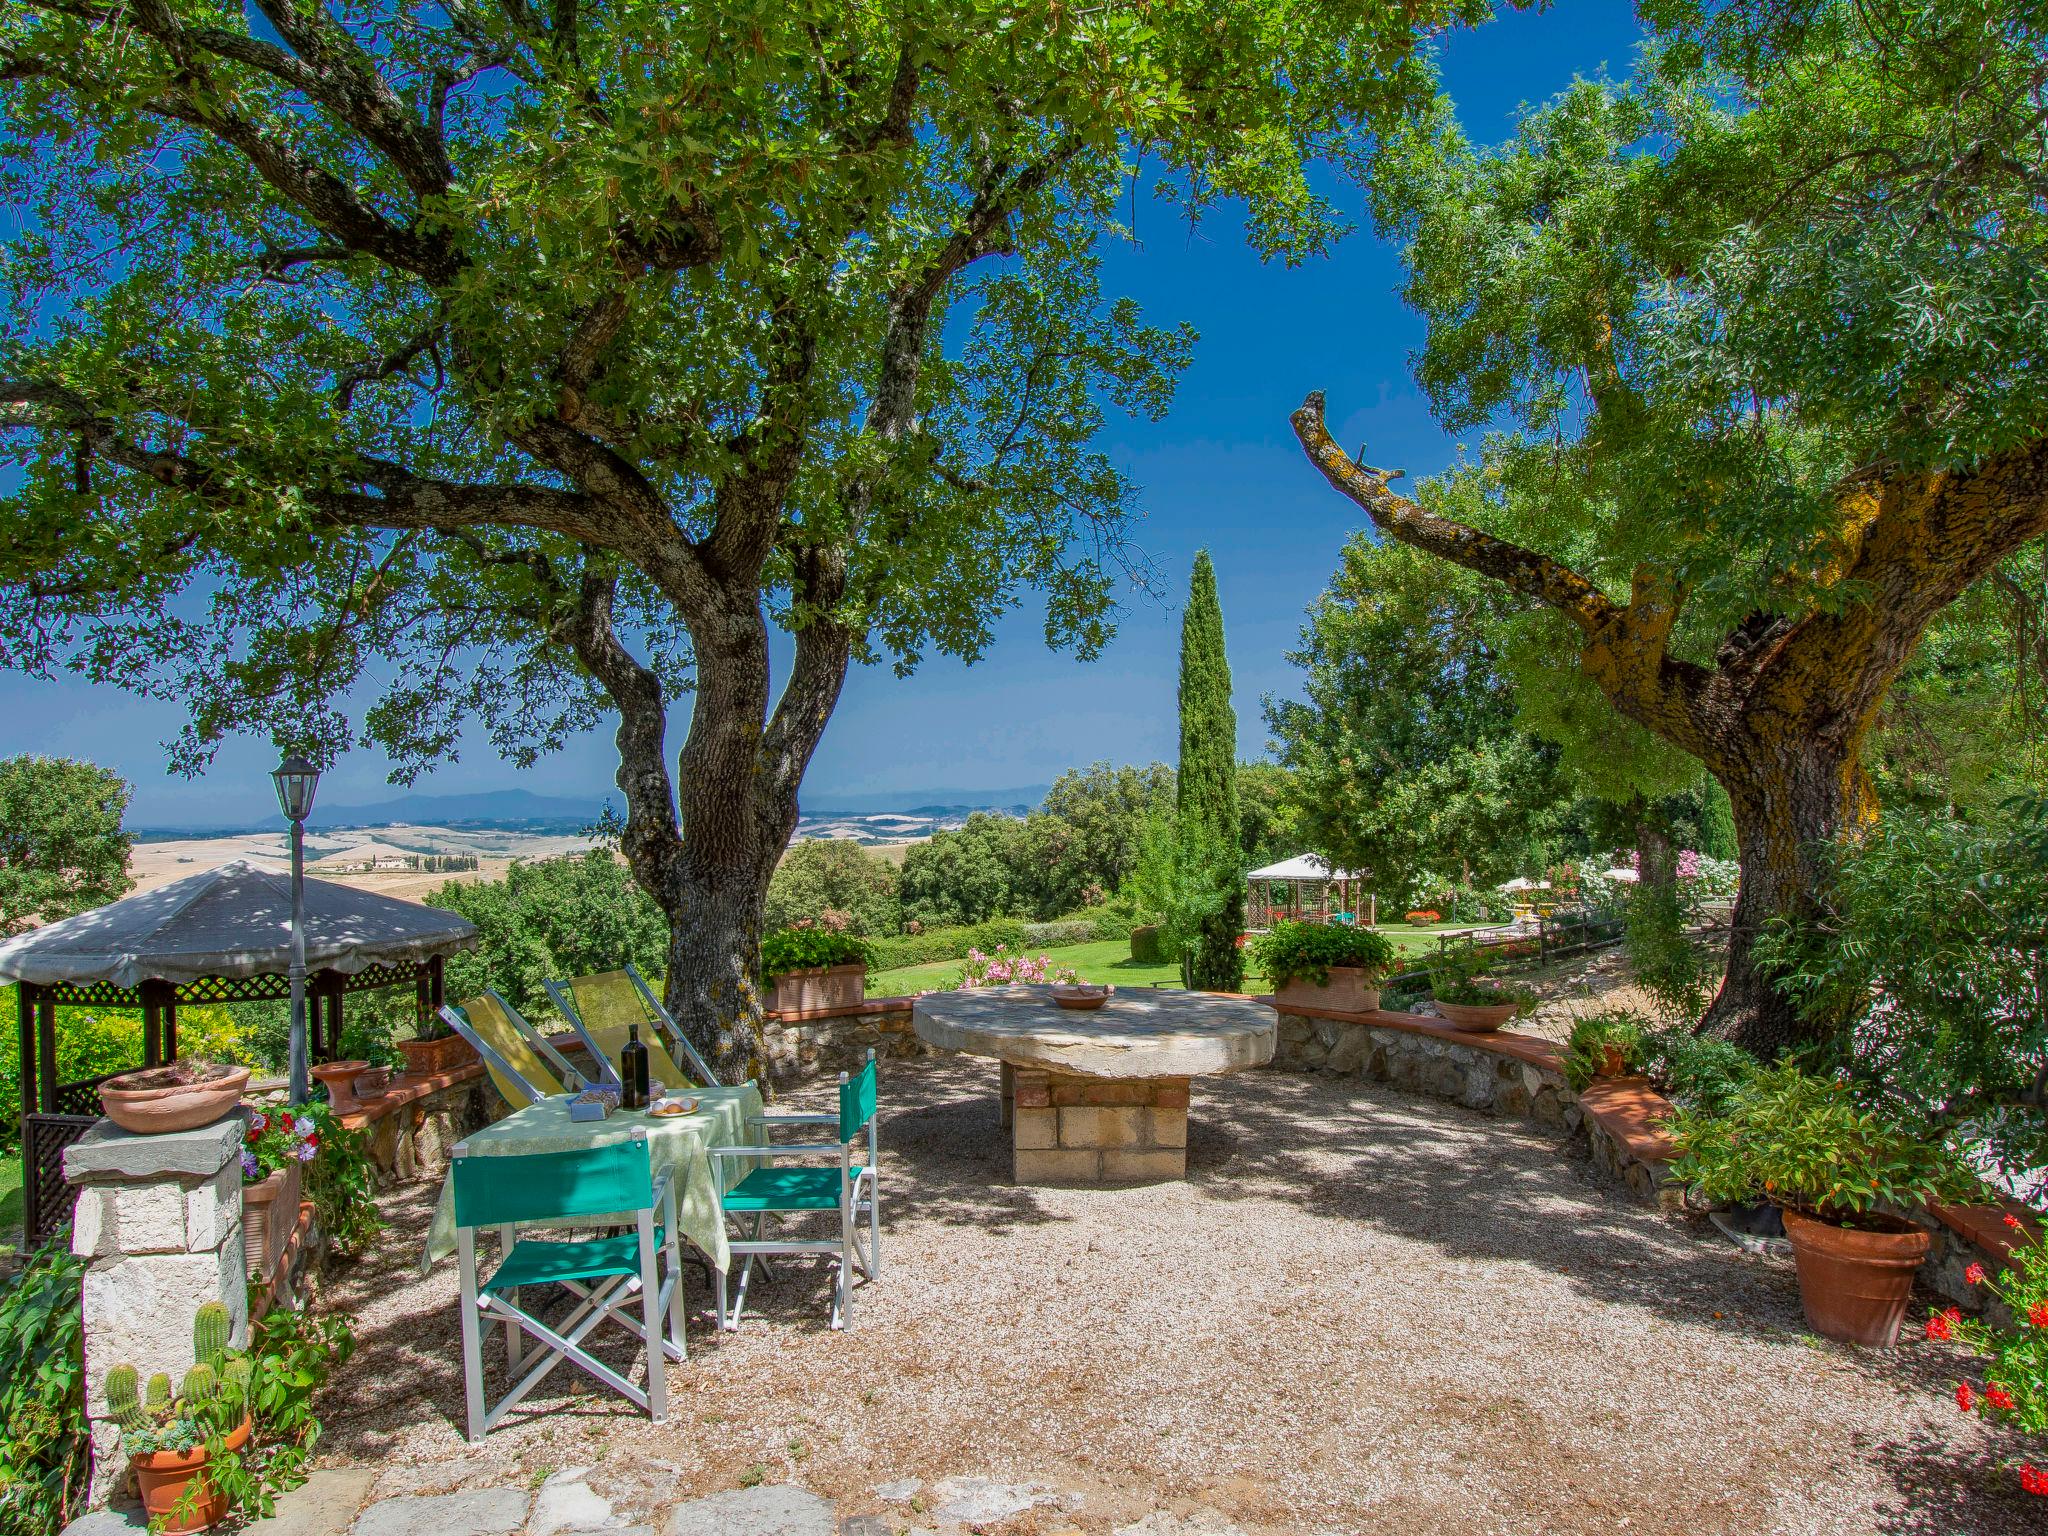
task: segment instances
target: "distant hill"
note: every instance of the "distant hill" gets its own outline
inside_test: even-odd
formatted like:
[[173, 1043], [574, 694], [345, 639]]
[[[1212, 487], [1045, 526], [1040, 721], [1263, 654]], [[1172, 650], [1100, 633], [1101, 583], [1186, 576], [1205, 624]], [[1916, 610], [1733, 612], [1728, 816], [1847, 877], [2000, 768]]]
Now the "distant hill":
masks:
[[[399, 823], [444, 826], [471, 825], [525, 825], [536, 822], [573, 822], [579, 827], [594, 823], [612, 801], [608, 798], [596, 801], [541, 795], [520, 788], [468, 793], [411, 793], [380, 801], [350, 805], [316, 806], [306, 825], [310, 827], [376, 827]], [[262, 824], [265, 829], [285, 826], [282, 816], [271, 816]]]
[[[378, 828], [395, 824], [448, 827], [482, 827], [574, 834], [595, 823], [608, 805], [621, 810], [615, 797], [587, 800], [514, 788], [475, 792], [414, 792], [368, 803], [317, 804], [306, 825], [317, 830]], [[1042, 784], [990, 790], [921, 789], [818, 796], [815, 806], [807, 796], [801, 810], [804, 821], [895, 815], [937, 822], [956, 821], [980, 809], [1022, 814], [1040, 805], [1050, 785]], [[273, 812], [253, 821], [220, 820], [132, 827], [130, 832], [140, 841], [285, 830], [284, 817]]]
[[1039, 784], [987, 790], [943, 789], [914, 789], [851, 794], [827, 793], [802, 797], [802, 812], [806, 818], [892, 814], [934, 817], [964, 814], [976, 810], [1027, 810], [1039, 807], [1051, 785]]

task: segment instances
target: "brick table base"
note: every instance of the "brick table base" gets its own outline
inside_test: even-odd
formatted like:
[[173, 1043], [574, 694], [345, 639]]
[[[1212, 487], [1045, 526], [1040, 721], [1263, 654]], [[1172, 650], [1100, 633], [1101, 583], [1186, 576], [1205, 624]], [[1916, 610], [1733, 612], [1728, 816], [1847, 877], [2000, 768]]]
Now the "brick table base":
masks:
[[1176, 1179], [1185, 1177], [1189, 1078], [1106, 1079], [1005, 1065], [1002, 1070], [1002, 1122], [1012, 1130], [1017, 1183], [1095, 1184], [1128, 1183]]

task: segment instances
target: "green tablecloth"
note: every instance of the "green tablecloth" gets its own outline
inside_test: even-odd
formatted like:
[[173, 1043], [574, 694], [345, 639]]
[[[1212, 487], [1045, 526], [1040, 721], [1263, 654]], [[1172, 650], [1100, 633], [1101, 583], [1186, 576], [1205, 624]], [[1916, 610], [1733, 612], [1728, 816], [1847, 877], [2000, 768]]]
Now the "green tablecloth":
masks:
[[[561, 1151], [622, 1141], [644, 1126], [655, 1175], [673, 1165], [681, 1231], [722, 1270], [730, 1258], [708, 1147], [759, 1142], [763, 1136], [746, 1121], [765, 1112], [759, 1090], [751, 1083], [738, 1088], [716, 1088], [698, 1091], [699, 1109], [686, 1117], [652, 1118], [641, 1112], [620, 1110], [603, 1121], [577, 1122], [569, 1119], [569, 1096], [559, 1095], [536, 1102], [470, 1135], [461, 1143], [469, 1157]], [[452, 1179], [444, 1181], [421, 1261], [422, 1270], [456, 1251]], [[572, 1225], [584, 1227], [629, 1223], [632, 1218], [621, 1212], [612, 1220], [602, 1217], [578, 1218]], [[748, 1166], [735, 1159], [726, 1168], [727, 1186], [744, 1176]]]

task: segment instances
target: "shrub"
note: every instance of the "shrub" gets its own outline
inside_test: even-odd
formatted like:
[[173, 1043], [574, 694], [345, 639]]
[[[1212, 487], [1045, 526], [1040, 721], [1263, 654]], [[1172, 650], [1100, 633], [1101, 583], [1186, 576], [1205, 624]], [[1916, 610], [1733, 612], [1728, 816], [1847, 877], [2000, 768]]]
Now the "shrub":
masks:
[[[2007, 1309], [2013, 1321], [2011, 1327], [1998, 1328], [1981, 1319], [1964, 1319], [1955, 1308], [1931, 1315], [1926, 1326], [1929, 1339], [1959, 1338], [1968, 1347], [1989, 1360], [1981, 1390], [1968, 1383], [1957, 1384], [1956, 1401], [1964, 1411], [1978, 1410], [1988, 1419], [2036, 1436], [2048, 1435], [2048, 1234], [2038, 1233], [2028, 1242], [2013, 1249], [2007, 1267], [1994, 1274], [1973, 1267], [1967, 1274], [1973, 1284], [1982, 1284]], [[2028, 1464], [2020, 1469], [2021, 1486], [2029, 1493], [2048, 1496], [2048, 1470]], [[2007, 1213], [2006, 1224], [2017, 1229], [2019, 1219]]]
[[1657, 1032], [1646, 1039], [1643, 1065], [1673, 1103], [1714, 1115], [1726, 1115], [1738, 1090], [1759, 1070], [1759, 1063], [1748, 1052], [1730, 1042], [1701, 1036], [1683, 1028]]
[[1013, 919], [996, 919], [982, 923], [962, 926], [927, 928], [900, 936], [869, 941], [870, 969], [879, 971], [964, 958], [972, 948], [991, 951], [999, 947], [1020, 948], [1025, 944], [1025, 924]]
[[1361, 968], [1382, 975], [1393, 966], [1396, 954], [1390, 941], [1372, 929], [1346, 925], [1283, 921], [1250, 941], [1246, 951], [1252, 967], [1277, 987], [1297, 978], [1318, 985], [1326, 984], [1332, 966]]
[[853, 964], [872, 965], [872, 956], [867, 943], [849, 933], [833, 931], [822, 926], [808, 925], [781, 929], [766, 935], [761, 946], [763, 975], [769, 979], [794, 971]]
[[958, 983], [958, 989], [1015, 984], [1040, 984], [1072, 982], [1079, 980], [1078, 975], [1071, 967], [1054, 967], [1048, 955], [1011, 955], [999, 947], [993, 954], [986, 954], [976, 949], [968, 955]]
[[0, 1531], [22, 1534], [59, 1531], [82, 1507], [87, 1483], [89, 1442], [84, 1401], [80, 1290], [85, 1264], [68, 1252], [68, 1231], [38, 1250], [0, 1296]]
[[1595, 1079], [1608, 1074], [1609, 1047], [1620, 1051], [1622, 1071], [1634, 1070], [1644, 1065], [1650, 1022], [1634, 1010], [1615, 1007], [1575, 1018], [1567, 1043], [1564, 1065], [1566, 1079], [1575, 1091], [1581, 1091]]
[[1631, 888], [1624, 901], [1624, 948], [1637, 983], [1652, 995], [1667, 1014], [1687, 1022], [1698, 1018], [1707, 1004], [1710, 976], [1706, 959], [1687, 934], [1690, 907], [1683, 887], [1675, 882], [1647, 882]]
[[1146, 924], [1132, 927], [1129, 937], [1131, 959], [1136, 963], [1154, 965], [1166, 963], [1166, 938], [1163, 928], [1157, 924]]
[[1673, 1171], [1712, 1201], [1739, 1202], [1765, 1198], [1824, 1220], [1845, 1220], [1882, 1206], [1913, 1208], [1932, 1200], [1968, 1201], [1982, 1193], [1977, 1180], [1941, 1142], [1921, 1137], [1856, 1102], [1846, 1083], [1787, 1064], [1759, 1070], [1732, 1095], [1726, 1114], [1715, 1115], [1696, 1108], [1680, 1108], [1669, 1122], [1669, 1134], [1680, 1155]]
[[1083, 919], [1063, 919], [1040, 923], [1028, 923], [1024, 925], [1025, 944], [1036, 947], [1061, 947], [1091, 942], [1097, 937], [1093, 920]]
[[1999, 1173], [2027, 1183], [2048, 1160], [2048, 1116], [2039, 1075], [2048, 1053], [2048, 946], [2048, 856], [2026, 824], [1978, 826], [1945, 817], [1888, 811], [1877, 825], [1836, 845], [1816, 909], [1800, 925], [1775, 924], [1756, 942], [1759, 961], [1816, 1026], [1854, 1039], [1854, 1054], [1840, 1063], [1861, 1094], [1892, 1117], [1929, 1135], [1952, 1135], [1980, 1150]]

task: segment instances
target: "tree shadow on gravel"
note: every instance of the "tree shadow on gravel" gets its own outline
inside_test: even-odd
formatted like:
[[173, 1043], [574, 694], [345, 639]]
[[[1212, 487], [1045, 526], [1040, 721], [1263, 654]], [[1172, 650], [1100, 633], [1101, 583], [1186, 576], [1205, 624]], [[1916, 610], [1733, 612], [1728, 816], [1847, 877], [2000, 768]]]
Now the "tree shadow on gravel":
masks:
[[[1217, 1081], [1198, 1089], [1190, 1123], [1189, 1178], [1218, 1201], [1280, 1200], [1320, 1216], [1359, 1223], [1431, 1245], [1450, 1259], [1523, 1261], [1565, 1277], [1577, 1291], [1600, 1302], [1641, 1308], [1677, 1323], [1733, 1333], [1809, 1338], [1790, 1263], [1753, 1257], [1733, 1247], [1702, 1219], [1662, 1215], [1603, 1177], [1573, 1139], [1368, 1081], [1265, 1071]], [[1953, 1368], [1924, 1351], [1875, 1352], [1811, 1340], [1813, 1344], [1900, 1388], [1946, 1392]], [[1910, 1315], [1922, 1316], [1932, 1297], [1919, 1296]]]
[[1903, 1441], [1889, 1441], [1873, 1448], [1873, 1462], [1898, 1489], [1899, 1503], [1880, 1512], [1874, 1530], [1882, 1536], [2036, 1536], [2048, 1527], [2048, 1512], [2043, 1500], [2020, 1489], [2016, 1475], [1997, 1452], [1959, 1455], [1956, 1448], [1927, 1435]]

